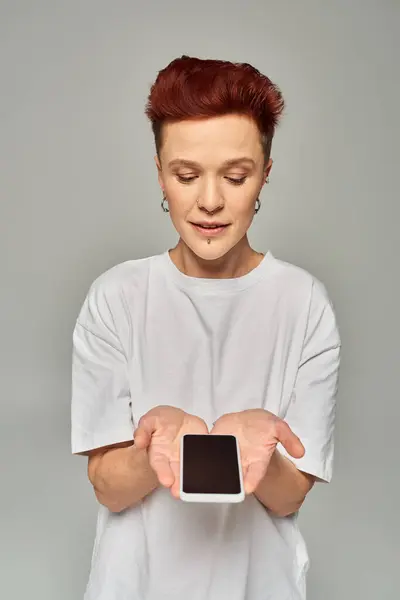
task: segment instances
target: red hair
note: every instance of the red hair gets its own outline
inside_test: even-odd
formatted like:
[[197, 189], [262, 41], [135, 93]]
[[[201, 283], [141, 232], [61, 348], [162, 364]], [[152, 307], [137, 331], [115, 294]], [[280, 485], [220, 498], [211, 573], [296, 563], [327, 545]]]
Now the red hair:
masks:
[[254, 119], [260, 130], [265, 155], [268, 160], [273, 135], [284, 108], [284, 101], [280, 90], [271, 80], [248, 63], [234, 63], [227, 61], [194, 58], [185, 55], [172, 61], [167, 67], [160, 71], [151, 89], [146, 106], [146, 114], [151, 122], [158, 153], [160, 149], [162, 125], [166, 122], [170, 122], [188, 119], [208, 118], [228, 114], [245, 114]]

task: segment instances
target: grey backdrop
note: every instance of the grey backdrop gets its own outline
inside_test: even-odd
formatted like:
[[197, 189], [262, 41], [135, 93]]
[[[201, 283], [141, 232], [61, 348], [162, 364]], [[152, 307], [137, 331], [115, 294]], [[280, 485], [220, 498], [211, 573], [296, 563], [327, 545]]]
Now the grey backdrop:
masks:
[[162, 251], [175, 243], [175, 233], [161, 209], [153, 157], [153, 141], [142, 110], [149, 87], [158, 70], [181, 53], [251, 62], [276, 81], [284, 92], [288, 109], [273, 146], [274, 168], [251, 234], [255, 246], [309, 269], [326, 284], [337, 309], [344, 347], [337, 432], [336, 472], [332, 485], [315, 488], [303, 509], [301, 520], [312, 558], [308, 600], [394, 600], [398, 598], [399, 540], [399, 336], [399, 105], [399, 1], [235, 0], [172, 1], [83, 0], [0, 0], [0, 30], [1, 310], [1, 387], [0, 596], [9, 600], [81, 600], [86, 583], [95, 525], [96, 503], [86, 479], [86, 459], [69, 455], [70, 354], [72, 326], [85, 294], [94, 277], [118, 262]]

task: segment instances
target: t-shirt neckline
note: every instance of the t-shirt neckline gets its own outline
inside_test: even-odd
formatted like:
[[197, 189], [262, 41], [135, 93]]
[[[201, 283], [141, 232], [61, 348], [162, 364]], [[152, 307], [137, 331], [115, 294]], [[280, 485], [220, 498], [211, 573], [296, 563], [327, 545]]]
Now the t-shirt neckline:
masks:
[[263, 258], [256, 267], [246, 274], [238, 277], [218, 279], [220, 278], [204, 278], [189, 276], [180, 271], [176, 266], [172, 260], [168, 249], [162, 256], [169, 276], [173, 279], [178, 286], [185, 289], [193, 289], [206, 292], [233, 292], [243, 290], [251, 286], [265, 277], [270, 272], [274, 259], [273, 254], [269, 251], [266, 252]]

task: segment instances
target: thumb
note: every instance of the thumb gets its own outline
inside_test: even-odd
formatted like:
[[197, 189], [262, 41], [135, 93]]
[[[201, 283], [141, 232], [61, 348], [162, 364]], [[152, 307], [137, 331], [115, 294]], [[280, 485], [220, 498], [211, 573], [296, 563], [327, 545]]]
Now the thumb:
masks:
[[281, 420], [277, 426], [277, 438], [278, 440], [289, 454], [291, 456], [298, 459], [303, 457], [305, 453], [305, 449], [300, 439], [293, 432], [289, 426], [285, 421]]
[[256, 489], [261, 481], [264, 477], [267, 471], [268, 463], [264, 463], [263, 461], [257, 461], [250, 464], [243, 474], [244, 484], [245, 491], [246, 495], [252, 494]]
[[145, 416], [140, 419], [136, 430], [134, 433], [134, 442], [135, 446], [139, 449], [145, 449], [149, 447], [151, 440], [151, 438], [156, 429], [156, 421], [154, 416]]

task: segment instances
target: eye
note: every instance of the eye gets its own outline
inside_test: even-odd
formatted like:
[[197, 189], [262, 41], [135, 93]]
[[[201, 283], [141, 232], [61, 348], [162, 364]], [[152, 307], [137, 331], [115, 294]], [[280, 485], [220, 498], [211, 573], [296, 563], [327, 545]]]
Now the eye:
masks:
[[184, 176], [177, 174], [178, 181], [182, 182], [180, 183], [188, 184], [194, 181], [197, 177], [198, 176], [192, 175]]
[[247, 178], [247, 176], [244, 176], [239, 178], [229, 177], [227, 175], [226, 179], [231, 183], [234, 185], [243, 185], [245, 182]]

